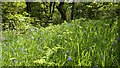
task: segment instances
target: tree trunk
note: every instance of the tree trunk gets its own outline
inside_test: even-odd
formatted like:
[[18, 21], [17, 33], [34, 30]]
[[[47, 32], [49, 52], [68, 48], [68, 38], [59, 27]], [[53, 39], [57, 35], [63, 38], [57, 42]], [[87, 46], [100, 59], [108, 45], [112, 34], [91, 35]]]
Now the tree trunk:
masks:
[[72, 2], [72, 7], [71, 11], [72, 9], [71, 14], [71, 20], [75, 19], [74, 18], [74, 2]]
[[59, 6], [57, 6], [57, 8], [61, 15], [61, 19], [66, 20], [67, 20], [66, 15], [66, 9], [64, 9], [62, 8], [64, 4], [64, 2], [60, 2]]
[[31, 11], [30, 2], [26, 2], [27, 8], [26, 6], [27, 13], [30, 13]]
[[52, 16], [54, 12], [54, 8], [56, 3], [54, 2], [50, 2], [50, 19], [52, 19]]

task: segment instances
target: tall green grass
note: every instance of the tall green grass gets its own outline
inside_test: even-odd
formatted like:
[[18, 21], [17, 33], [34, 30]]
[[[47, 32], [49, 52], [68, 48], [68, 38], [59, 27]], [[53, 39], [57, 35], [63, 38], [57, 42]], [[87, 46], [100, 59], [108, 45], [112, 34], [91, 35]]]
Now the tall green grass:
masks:
[[118, 66], [118, 64], [117, 59], [118, 59], [116, 51], [117, 45], [116, 46], [117, 40], [116, 41], [117, 33], [117, 22], [113, 22], [112, 26], [110, 29], [109, 22], [105, 21], [97, 20], [90, 20], [88, 21], [76, 20], [69, 23], [64, 22], [64, 24], [51, 26], [44, 28], [41, 27], [40, 29], [34, 28], [32, 27], [23, 34], [20, 33], [20, 31], [3, 31], [2, 36], [3, 37], [2, 40], [2, 54], [3, 60], [2, 62], [3, 66], [19, 66], [23, 65], [28, 66], [41, 66], [39, 65], [46, 66], [55, 66], [53, 65], [62, 66]]

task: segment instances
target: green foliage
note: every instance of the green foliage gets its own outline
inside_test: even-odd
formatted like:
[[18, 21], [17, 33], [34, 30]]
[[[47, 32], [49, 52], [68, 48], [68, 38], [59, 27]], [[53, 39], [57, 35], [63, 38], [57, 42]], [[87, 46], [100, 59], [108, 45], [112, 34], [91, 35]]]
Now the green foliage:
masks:
[[13, 23], [12, 24], [16, 27], [13, 27], [17, 30], [25, 30], [31, 27], [30, 26], [31, 24], [29, 23], [33, 20], [31, 18], [27, 17], [24, 16], [20, 14], [15, 14], [17, 15], [11, 16], [8, 18], [12, 20], [9, 21]]
[[[117, 41], [116, 39], [118, 35], [117, 31], [119, 31], [118, 27], [117, 26], [118, 22], [117, 20], [119, 16], [119, 12], [118, 14], [120, 8], [117, 3], [105, 2], [107, 3], [99, 2], [85, 2], [75, 3], [73, 8], [71, 7], [74, 5], [68, 4], [70, 3], [65, 3], [62, 5], [62, 9], [60, 10], [58, 10], [57, 6], [61, 3], [55, 3], [55, 4], [52, 8], [52, 10], [54, 6], [54, 10], [53, 13], [50, 13], [50, 4], [49, 2], [45, 2], [39, 3], [35, 2], [29, 3], [31, 5], [27, 6], [25, 2], [3, 2], [2, 10], [3, 12], [2, 16], [3, 20], [2, 27], [3, 25], [3, 30], [1, 39], [2, 43], [2, 59], [3, 57], [2, 65], [5, 66], [35, 66], [43, 65], [46, 66], [55, 66], [53, 65], [60, 66], [119, 66], [118, 59], [120, 59], [117, 54], [118, 54]], [[61, 20], [62, 15], [60, 12], [62, 10], [64, 16], [67, 16], [67, 21]], [[71, 18], [72, 10], [74, 10], [73, 14], [75, 20], [71, 20]], [[28, 7], [30, 8], [30, 11], [26, 11]], [[58, 24], [59, 25], [54, 25], [54, 24]]]
[[78, 20], [73, 20], [73, 21], [69, 23], [65, 22], [63, 24], [59, 25], [52, 25], [48, 27], [44, 28], [42, 27], [39, 29], [31, 27], [31, 28], [27, 30], [25, 34], [15, 34], [19, 32], [17, 31], [3, 31], [2, 46], [3, 44], [2, 51], [3, 49], [2, 54], [3, 59], [2, 64], [6, 66], [19, 66], [23, 65], [28, 66], [40, 66], [38, 65], [53, 66], [55, 65], [60, 66], [97, 66], [95, 65], [102, 66], [118, 66], [118, 64], [117, 59], [118, 59], [116, 51], [117, 49], [117, 44], [116, 46], [117, 40], [116, 41], [117, 31], [117, 22], [114, 22], [111, 28], [110, 28], [109, 24], [110, 25], [107, 21], [95, 20], [91, 20], [85, 21], [84, 19], [80, 19]]
[[29, 17], [25, 17], [30, 14], [28, 14], [28, 13], [23, 10], [26, 8], [26, 4], [23, 2], [18, 3], [20, 2], [16, 3], [18, 2], [7, 2], [9, 3], [6, 2], [4, 3], [3, 4], [2, 8], [3, 12], [3, 17], [2, 15], [3, 19], [3, 24], [2, 22], [3, 28], [4, 30], [8, 29], [12, 29], [21, 30], [19, 29], [24, 30], [25, 30], [32, 24], [30, 23], [34, 21]]
[[75, 6], [75, 10], [76, 8], [75, 13], [75, 17], [79, 19], [80, 18], [82, 17], [92, 19], [112, 19], [117, 17], [117, 15], [116, 11], [118, 7], [118, 3], [104, 2], [94, 2], [96, 3], [88, 2], [90, 3], [85, 2], [83, 3], [76, 3]]
[[[59, 9], [58, 11], [57, 6], [61, 3], [55, 3], [55, 5], [51, 7], [49, 2], [37, 3], [39, 2], [31, 2], [29, 7], [30, 9], [28, 14], [26, 11], [27, 9], [26, 8], [28, 7], [25, 2], [4, 2], [2, 7], [3, 13], [3, 28], [4, 30], [9, 29], [15, 29], [16, 25], [15, 27], [16, 22], [12, 22], [15, 20], [11, 17], [17, 16], [18, 18], [20, 14], [24, 16], [22, 17], [27, 17], [28, 19], [28, 16], [31, 16], [29, 17], [35, 21], [30, 23], [32, 24], [32, 25], [36, 27], [41, 27], [41, 26], [45, 27], [49, 25], [50, 23], [55, 24], [60, 24], [64, 21], [61, 20], [62, 14], [61, 16]], [[74, 19], [84, 18], [89, 19], [97, 20], [102, 19], [109, 19], [107, 20], [112, 19], [113, 21], [113, 22], [118, 18], [118, 14], [117, 12], [119, 11], [120, 7], [119, 8], [118, 3], [106, 2], [82, 2], [78, 3], [75, 3], [74, 5], [74, 9], [72, 9], [72, 7], [71, 3], [64, 3], [64, 5], [62, 5], [62, 9], [61, 9], [66, 15], [65, 14], [67, 21], [70, 21], [71, 19], [71, 14], [75, 14], [74, 15]], [[54, 10], [53, 13], [50, 13], [50, 6], [52, 9], [52, 11], [54, 6]], [[72, 10], [74, 10], [74, 12], [72, 13]], [[28, 23], [30, 22], [25, 22]], [[18, 17], [17, 15], [18, 13]], [[30, 19], [29, 21], [31, 21]], [[20, 29], [19, 27], [18, 29]]]
[[31, 4], [31, 12], [30, 13], [32, 17], [36, 17], [36, 20], [40, 20], [38, 21], [34, 21], [36, 22], [32, 24], [40, 24], [42, 26], [47, 26], [48, 24], [46, 23], [49, 23], [50, 14], [49, 5], [51, 3], [38, 3], [34, 2], [32, 3]]

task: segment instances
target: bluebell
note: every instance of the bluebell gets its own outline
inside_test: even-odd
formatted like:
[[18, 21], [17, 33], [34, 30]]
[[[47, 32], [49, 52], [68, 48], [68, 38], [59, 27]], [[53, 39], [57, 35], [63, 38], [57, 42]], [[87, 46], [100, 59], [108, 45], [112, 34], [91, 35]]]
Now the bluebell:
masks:
[[116, 39], [120, 42], [120, 38]]
[[68, 57], [68, 60], [71, 61], [72, 61], [72, 59], [69, 55]]
[[14, 63], [17, 63], [19, 61], [15, 59], [14, 58]]

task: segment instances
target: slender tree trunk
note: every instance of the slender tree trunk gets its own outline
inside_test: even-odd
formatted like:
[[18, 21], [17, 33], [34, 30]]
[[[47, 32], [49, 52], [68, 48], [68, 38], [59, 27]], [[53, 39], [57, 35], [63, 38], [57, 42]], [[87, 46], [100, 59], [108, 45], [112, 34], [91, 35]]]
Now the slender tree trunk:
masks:
[[74, 18], [74, 2], [72, 2], [72, 7], [71, 16], [71, 20], [75, 19]]
[[50, 2], [50, 19], [52, 19], [52, 16], [54, 12], [55, 4], [57, 3], [53, 2]]
[[60, 2], [59, 6], [57, 6], [57, 8], [61, 15], [61, 19], [66, 20], [67, 20], [66, 15], [66, 9], [64, 9], [62, 8], [64, 4], [64, 2]]
[[50, 2], [50, 13], [53, 13], [54, 11], [55, 2]]
[[30, 13], [31, 11], [30, 2], [26, 2], [27, 8], [26, 6], [27, 13]]

